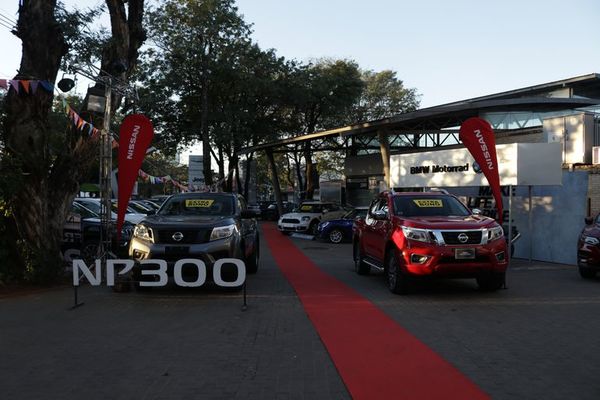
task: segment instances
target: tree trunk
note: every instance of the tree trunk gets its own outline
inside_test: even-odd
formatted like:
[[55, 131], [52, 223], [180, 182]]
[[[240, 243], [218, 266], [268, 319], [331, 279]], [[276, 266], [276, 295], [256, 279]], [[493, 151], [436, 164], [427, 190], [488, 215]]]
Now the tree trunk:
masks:
[[306, 194], [306, 200], [312, 200], [313, 198], [315, 186], [314, 177], [314, 170], [315, 166], [312, 160], [312, 156], [310, 140], [305, 143], [304, 156], [306, 164], [305, 169], [305, 178], [306, 186], [305, 190]]
[[252, 152], [247, 158], [246, 162], [247, 164], [246, 171], [244, 179], [243, 194], [246, 200], [249, 200], [249, 187], [252, 170], [251, 166], [252, 166], [253, 157], [254, 153]]
[[283, 205], [280, 186], [279, 180], [272, 150], [270, 149], [266, 149], [266, 153], [269, 163], [270, 167], [274, 193], [278, 211], [279, 216], [283, 215]]
[[[75, 129], [59, 134], [50, 130], [48, 115], [51, 108], [53, 95], [39, 87], [36, 93], [16, 93], [13, 89], [7, 97], [5, 133], [6, 153], [2, 161], [10, 161], [20, 166], [21, 183], [8, 202], [12, 211], [18, 236], [13, 239], [19, 244], [21, 263], [28, 268], [27, 278], [38, 281], [52, 281], [59, 277], [62, 270], [62, 260], [60, 254], [63, 226], [73, 198], [78, 190], [79, 181], [86, 171], [86, 167], [94, 160], [98, 143]], [[62, 31], [54, 17], [57, 0], [25, 0], [19, 8], [19, 18], [16, 34], [22, 41], [23, 51], [19, 73], [14, 79], [27, 79], [55, 81], [61, 60], [67, 51]], [[113, 71], [110, 60], [119, 59], [126, 63], [126, 71], [130, 71], [137, 58], [137, 51], [145, 37], [141, 24], [143, 0], [129, 0], [129, 20], [126, 19], [123, 0], [107, 0], [114, 34], [110, 48], [103, 53], [102, 69], [109, 72]], [[51, 134], [54, 147], [50, 148], [49, 143]], [[61, 147], [57, 151], [56, 142], [62, 142]]]
[[[52, 159], [48, 147], [50, 132], [48, 117], [52, 102], [53, 95], [39, 87], [35, 94], [18, 93], [10, 89], [6, 103], [7, 116], [5, 123], [5, 134], [6, 152], [3, 162], [10, 158], [21, 165], [21, 184], [9, 200], [18, 236], [14, 240], [24, 242], [25, 246], [18, 246], [22, 265], [30, 268], [30, 280], [53, 280], [59, 275], [61, 263], [60, 252], [60, 243], [62, 239], [62, 229], [66, 216], [66, 211], [62, 205], [53, 204], [53, 193], [51, 177]], [[19, 72], [14, 79], [30, 79], [54, 81], [58, 72], [60, 61], [67, 50], [60, 27], [54, 17], [56, 1], [31, 0], [23, 2], [19, 9], [19, 17], [16, 34], [23, 42], [23, 51]]]

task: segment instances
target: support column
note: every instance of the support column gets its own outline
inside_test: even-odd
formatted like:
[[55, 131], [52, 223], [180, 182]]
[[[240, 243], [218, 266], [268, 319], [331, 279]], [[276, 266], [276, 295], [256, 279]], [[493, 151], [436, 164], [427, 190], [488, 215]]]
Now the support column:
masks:
[[386, 189], [390, 189], [390, 149], [388, 137], [386, 130], [378, 130], [378, 140], [380, 144], [380, 148], [383, 166], [384, 177]]

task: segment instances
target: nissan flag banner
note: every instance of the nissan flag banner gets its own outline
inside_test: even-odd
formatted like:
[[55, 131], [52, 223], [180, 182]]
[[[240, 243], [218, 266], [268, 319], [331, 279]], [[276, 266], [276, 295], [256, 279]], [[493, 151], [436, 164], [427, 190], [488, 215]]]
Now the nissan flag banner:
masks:
[[120, 128], [118, 172], [118, 198], [117, 233], [120, 239], [121, 228], [124, 220], [125, 214], [133, 188], [147, 150], [153, 138], [153, 127], [151, 121], [143, 115], [139, 114], [126, 116]]
[[484, 175], [488, 181], [493, 194], [498, 212], [498, 220], [501, 225], [503, 217], [503, 207], [499, 176], [494, 133], [490, 124], [484, 119], [473, 117], [464, 121], [459, 130], [459, 137], [480, 167]]

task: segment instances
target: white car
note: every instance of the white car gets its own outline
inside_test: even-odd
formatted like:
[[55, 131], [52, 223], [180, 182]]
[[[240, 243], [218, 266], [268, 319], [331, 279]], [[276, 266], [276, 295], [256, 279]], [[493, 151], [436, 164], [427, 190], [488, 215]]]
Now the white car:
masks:
[[346, 213], [346, 210], [334, 203], [325, 203], [313, 201], [303, 202], [295, 212], [285, 214], [281, 216], [278, 222], [278, 229], [284, 234], [289, 234], [294, 232], [307, 233], [313, 235], [318, 234], [318, 226], [320, 222], [339, 218]]

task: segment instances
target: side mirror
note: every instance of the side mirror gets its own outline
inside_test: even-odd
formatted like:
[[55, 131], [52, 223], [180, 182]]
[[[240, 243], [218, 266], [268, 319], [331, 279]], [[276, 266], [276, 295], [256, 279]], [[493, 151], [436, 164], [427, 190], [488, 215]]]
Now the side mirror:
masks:
[[244, 219], [250, 219], [255, 218], [255, 214], [251, 211], [245, 210], [241, 212], [241, 218]]
[[472, 209], [472, 214], [475, 215], [482, 215], [482, 211], [480, 209], [476, 208]]
[[374, 212], [370, 215], [376, 220], [386, 220], [388, 217], [387, 212], [380, 210]]
[[586, 225], [590, 225], [593, 224], [593, 220], [594, 221], [593, 217], [587, 216], [589, 217], [585, 217], [584, 220]]

